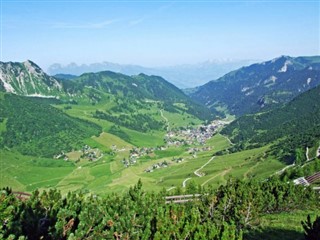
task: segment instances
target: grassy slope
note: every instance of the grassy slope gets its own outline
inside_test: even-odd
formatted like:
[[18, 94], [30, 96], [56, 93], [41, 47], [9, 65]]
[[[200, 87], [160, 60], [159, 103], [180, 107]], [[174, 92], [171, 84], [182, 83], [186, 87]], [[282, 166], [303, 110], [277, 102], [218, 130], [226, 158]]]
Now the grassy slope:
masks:
[[254, 228], [248, 232], [244, 232], [244, 239], [248, 240], [265, 239], [271, 239], [294, 240], [304, 240], [303, 229], [301, 225], [301, 221], [305, 221], [308, 215], [310, 215], [312, 220], [314, 220], [316, 216], [320, 214], [319, 208], [318, 210], [299, 210], [292, 212], [288, 212], [269, 214], [262, 215], [260, 221], [259, 226]]
[[[36, 188], [41, 188], [56, 187], [64, 193], [76, 190], [88, 190], [98, 193], [105, 193], [114, 191], [119, 192], [124, 191], [134, 184], [141, 178], [146, 190], [160, 190], [163, 188], [182, 186], [182, 182], [187, 178], [191, 177], [196, 183], [204, 185], [209, 184], [216, 186], [225, 182], [230, 176], [242, 178], [246, 178], [254, 176], [264, 179], [276, 171], [283, 167], [284, 165], [272, 159], [259, 160], [268, 147], [245, 151], [224, 156], [217, 157], [201, 170], [206, 175], [202, 177], [197, 177], [194, 172], [206, 163], [212, 156], [216, 152], [227, 147], [229, 144], [225, 138], [218, 134], [207, 143], [214, 148], [211, 151], [199, 153], [195, 159], [187, 153], [185, 147], [174, 148], [170, 148], [164, 151], [156, 151], [152, 157], [141, 158], [136, 165], [125, 168], [121, 161], [123, 158], [127, 158], [132, 145], [114, 136], [107, 133], [103, 133], [98, 137], [94, 137], [89, 141], [95, 142], [100, 146], [110, 149], [113, 144], [117, 145], [118, 149], [124, 149], [113, 155], [105, 154], [98, 162], [89, 162], [83, 159], [78, 163], [72, 163], [61, 160], [55, 160], [53, 165], [39, 165], [40, 159], [35, 162], [32, 157], [23, 156], [8, 152], [1, 152], [6, 156], [6, 160], [1, 157], [1, 178], [2, 176], [1, 186], [11, 185], [14, 190], [32, 191]], [[145, 173], [144, 170], [154, 164], [166, 160], [171, 165], [167, 168], [158, 169], [151, 173]], [[183, 162], [177, 163], [171, 161], [173, 156], [180, 156], [185, 159]], [[41, 159], [41, 161], [53, 163], [52, 160]]]
[[[101, 104], [93, 107], [92, 105], [73, 105], [71, 109], [65, 110], [66, 114], [80, 118], [91, 121], [101, 126], [106, 133], [115, 124], [105, 120], [100, 120], [92, 117], [93, 111], [97, 110], [101, 110], [110, 108], [109, 104]], [[130, 139], [130, 143], [137, 146], [144, 146], [151, 147], [164, 144], [163, 139], [165, 132], [163, 131], [153, 131], [145, 133], [140, 132], [122, 127], [120, 128], [128, 135]], [[170, 128], [173, 127], [181, 127], [196, 124], [196, 125], [201, 123], [201, 121], [193, 116], [186, 113], [182, 116], [177, 113], [171, 113], [163, 110], [163, 115], [168, 119]], [[160, 121], [163, 120], [160, 114], [160, 109], [155, 105], [148, 111], [143, 110], [140, 112], [151, 114], [156, 119]], [[59, 105], [55, 107], [62, 109], [66, 106], [64, 105]]]
[[[215, 147], [213, 151], [198, 154], [197, 158], [193, 158], [189, 156], [186, 157], [186, 161], [174, 165], [167, 169], [160, 169], [152, 173], [144, 173], [143, 176], [152, 177], [157, 184], [158, 187], [182, 186], [182, 182], [187, 178], [190, 178], [203, 186], [207, 184], [211, 184], [217, 186], [224, 184], [229, 177], [246, 178], [253, 176], [263, 179], [271, 175], [279, 168], [283, 167], [283, 165], [277, 161], [272, 159], [259, 160], [263, 153], [268, 148], [261, 148], [223, 156], [219, 156], [214, 159], [200, 171], [206, 175], [202, 177], [195, 176], [194, 172], [206, 163], [212, 157], [212, 153], [219, 150], [219, 147]], [[220, 136], [216, 136], [216, 140], [219, 141]]]
[[1, 165], [0, 176], [1, 180], [0, 183], [1, 187], [5, 186], [9, 186], [16, 190], [27, 191], [31, 191], [37, 188], [45, 188], [52, 187], [56, 186], [59, 181], [71, 172], [74, 168], [74, 164], [63, 160], [56, 160], [26, 156], [24, 156], [16, 152], [1, 150], [0, 153], [0, 167]]
[[[141, 158], [136, 165], [126, 168], [122, 165], [121, 160], [128, 155], [132, 145], [109, 133], [103, 133], [98, 137], [93, 137], [86, 141], [92, 146], [96, 146], [105, 151], [110, 150], [112, 145], [116, 145], [120, 149], [125, 149], [112, 156], [107, 154], [97, 162], [90, 162], [83, 160], [76, 164], [62, 160], [42, 159], [20, 155], [14, 152], [0, 151], [1, 180], [0, 187], [10, 185], [13, 189], [29, 192], [37, 188], [42, 189], [52, 187], [60, 189], [64, 194], [70, 191], [82, 190], [95, 192], [101, 194], [112, 192], [124, 192], [141, 178], [143, 182], [144, 189], [157, 191], [163, 188], [169, 189], [173, 186], [180, 186], [185, 179], [189, 177], [198, 184], [204, 185], [211, 184], [217, 186], [224, 183], [231, 176], [241, 178], [247, 178], [255, 176], [263, 180], [284, 166], [274, 159], [263, 159], [264, 153], [268, 150], [268, 146], [217, 157], [201, 170], [206, 175], [198, 178], [193, 172], [208, 162], [214, 153], [230, 146], [226, 138], [218, 134], [208, 141], [208, 145], [213, 146], [211, 151], [199, 153], [195, 159], [186, 152], [185, 147], [171, 148], [165, 151], [156, 151], [152, 157]], [[281, 213], [262, 216], [259, 226], [244, 234], [244, 239], [304, 239], [300, 221], [305, 219], [308, 213], [314, 218], [316, 214], [312, 211], [298, 211], [293, 213]], [[144, 169], [155, 163], [166, 160], [170, 163], [170, 167], [156, 170], [151, 173], [145, 173]], [[186, 160], [178, 164], [171, 162], [172, 156], [181, 156]]]

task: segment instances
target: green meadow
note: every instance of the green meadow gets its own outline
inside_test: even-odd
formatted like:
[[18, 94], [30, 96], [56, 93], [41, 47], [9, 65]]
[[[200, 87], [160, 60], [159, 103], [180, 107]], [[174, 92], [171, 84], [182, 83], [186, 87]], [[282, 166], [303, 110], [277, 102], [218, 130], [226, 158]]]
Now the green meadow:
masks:
[[[229, 146], [228, 140], [218, 133], [207, 142], [207, 146], [211, 146], [211, 151], [198, 152], [194, 155], [189, 154], [187, 146], [170, 147], [165, 150], [157, 150], [150, 154], [137, 159], [137, 163], [126, 168], [121, 160], [129, 157], [129, 152], [133, 145], [116, 136], [104, 132], [99, 136], [85, 140], [89, 145], [102, 150], [103, 156], [97, 161], [91, 161], [83, 159], [76, 161], [80, 153], [76, 151], [68, 153], [69, 160], [40, 158], [25, 156], [5, 150], [1, 152], [1, 187], [10, 186], [16, 191], [23, 191], [30, 192], [36, 189], [58, 188], [64, 193], [71, 191], [89, 191], [101, 194], [126, 191], [131, 186], [141, 179], [146, 190], [159, 191], [163, 189], [171, 190], [178, 187], [182, 187], [183, 182], [188, 178], [186, 185], [192, 182], [204, 186], [209, 185], [218, 186], [226, 182], [228, 178], [233, 177], [244, 179], [255, 177], [263, 180], [285, 166], [275, 159], [263, 158], [268, 147], [259, 148], [226, 155], [213, 157], [216, 152], [224, 149]], [[144, 172], [154, 164], [164, 161], [168, 162], [168, 167], [156, 169], [152, 172]], [[134, 135], [137, 139], [141, 137], [141, 144], [145, 142], [144, 136]], [[172, 161], [174, 157], [184, 159], [179, 163]], [[117, 150], [113, 151], [112, 146], [116, 146]], [[195, 171], [202, 176], [196, 176]]]
[[[126, 191], [141, 179], [146, 190], [159, 191], [163, 189], [169, 191], [179, 187], [185, 187], [192, 183], [203, 186], [212, 185], [216, 187], [226, 182], [228, 178], [233, 177], [244, 179], [255, 177], [263, 180], [285, 166], [281, 162], [266, 156], [269, 146], [213, 157], [215, 153], [230, 147], [230, 142], [224, 136], [217, 134], [207, 141], [205, 146], [189, 146], [169, 147], [164, 150], [156, 150], [149, 154], [139, 157], [136, 163], [127, 167], [123, 163], [123, 159], [129, 159], [130, 150], [134, 147], [146, 147], [153, 148], [165, 145], [164, 138], [166, 130], [198, 125], [202, 123], [199, 119], [181, 110], [186, 107], [181, 104], [175, 104], [181, 109], [172, 112], [159, 108], [158, 102], [146, 102], [147, 107], [141, 108], [133, 103], [128, 105], [129, 108], [135, 108], [138, 113], [150, 115], [158, 121], [163, 123], [163, 129], [144, 132], [134, 130], [94, 116], [95, 111], [113, 112], [111, 113], [117, 115], [115, 100], [111, 98], [108, 104], [98, 103], [94, 105], [84, 102], [78, 105], [60, 104], [55, 106], [71, 116], [92, 122], [102, 127], [103, 132], [98, 136], [93, 136], [82, 141], [93, 149], [98, 149], [103, 154], [95, 161], [89, 161], [89, 159], [83, 158], [81, 149], [75, 149], [67, 153], [68, 160], [32, 157], [23, 155], [9, 150], [2, 150], [0, 159], [1, 169], [1, 187], [10, 186], [13, 190], [30, 192], [36, 189], [58, 188], [64, 193], [71, 191], [89, 191], [101, 194]], [[187, 151], [191, 147], [197, 148], [210, 147], [208, 151], [201, 151], [191, 154]], [[168, 163], [167, 167], [156, 168], [151, 172], [146, 172], [146, 170], [164, 162]], [[5, 130], [6, 118], [0, 124], [0, 132]], [[180, 162], [172, 161], [180, 157]]]

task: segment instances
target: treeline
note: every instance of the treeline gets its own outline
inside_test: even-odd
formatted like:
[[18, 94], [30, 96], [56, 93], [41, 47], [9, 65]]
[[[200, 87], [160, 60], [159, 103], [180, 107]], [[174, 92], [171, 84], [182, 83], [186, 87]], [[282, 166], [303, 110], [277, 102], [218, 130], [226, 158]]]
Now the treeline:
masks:
[[261, 182], [252, 181], [248, 182], [230, 179], [227, 184], [215, 190], [210, 187], [200, 190], [202, 194], [199, 199], [184, 204], [166, 203], [164, 199], [166, 191], [156, 193], [144, 192], [140, 181], [125, 194], [113, 194], [103, 197], [92, 195], [85, 195], [81, 193], [69, 193], [64, 197], [56, 190], [45, 191], [40, 194], [37, 190], [27, 201], [20, 201], [7, 189], [2, 190], [0, 194], [0, 238], [6, 239], [132, 239], [242, 239], [244, 234], [249, 237], [251, 228], [259, 224], [259, 214], [287, 211], [298, 209], [314, 209], [318, 206], [319, 194], [309, 188], [281, 182], [277, 179]]
[[305, 152], [306, 147], [310, 148], [319, 145], [320, 133], [320, 106], [318, 103], [320, 95], [320, 86], [302, 94], [286, 105], [280, 108], [271, 111], [252, 115], [248, 115], [241, 117], [222, 130], [222, 134], [228, 135], [236, 145], [231, 148], [230, 151], [237, 151], [250, 148], [259, 147], [272, 143], [276, 143], [272, 149], [273, 154], [287, 162], [291, 163], [295, 161], [301, 162], [305, 161], [305, 154], [301, 155], [301, 151]]
[[[136, 76], [127, 76], [123, 74], [106, 71], [103, 72], [95, 73], [87, 73], [69, 81], [65, 81], [64, 84], [65, 91], [73, 94], [76, 93], [82, 93], [93, 92], [87, 96], [94, 102], [101, 102], [106, 93], [110, 94], [116, 98], [130, 102], [129, 106], [136, 102], [141, 102], [141, 100], [149, 99], [150, 100], [164, 103], [166, 110], [174, 112], [177, 112], [178, 108], [173, 103], [184, 103], [187, 108], [182, 110], [203, 120], [211, 120], [213, 117], [209, 109], [204, 106], [193, 101], [179, 89], [159, 76], [149, 76], [144, 74], [140, 74]], [[118, 111], [125, 110], [127, 106], [120, 106], [121, 108], [115, 109]], [[142, 108], [146, 108], [146, 104], [143, 104]]]
[[24, 154], [38, 156], [51, 157], [63, 150], [68, 151], [76, 147], [83, 145], [82, 140], [94, 135], [98, 135], [103, 130], [99, 126], [93, 123], [66, 115], [62, 111], [51, 106], [47, 100], [43, 102], [37, 99], [8, 94], [5, 94], [0, 101], [0, 114], [2, 121], [6, 121], [5, 130], [1, 132], [0, 144], [0, 148], [13, 148]]
[[148, 115], [146, 114], [138, 113], [134, 113], [126, 114], [120, 113], [119, 115], [115, 115], [109, 114], [99, 110], [96, 110], [96, 111], [93, 115], [94, 118], [107, 120], [116, 124], [127, 128], [142, 132], [147, 132], [153, 130], [159, 130], [163, 129], [164, 125], [164, 123], [156, 120]]
[[116, 136], [117, 136], [125, 141], [129, 143], [131, 143], [131, 139], [129, 135], [124, 131], [120, 128], [120, 126], [113, 125], [113, 127], [112, 125], [108, 131], [108, 133], [110, 133]]

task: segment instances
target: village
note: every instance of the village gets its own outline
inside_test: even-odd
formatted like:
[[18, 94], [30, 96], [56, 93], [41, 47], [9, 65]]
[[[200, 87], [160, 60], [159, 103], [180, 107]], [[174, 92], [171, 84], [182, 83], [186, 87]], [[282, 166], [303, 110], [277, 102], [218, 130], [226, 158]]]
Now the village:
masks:
[[218, 129], [227, 124], [228, 124], [228, 122], [219, 120], [216, 120], [207, 125], [202, 125], [196, 128], [191, 128], [178, 130], [174, 130], [168, 131], [166, 135], [165, 134], [165, 139], [166, 145], [171, 146], [175, 146], [177, 147], [183, 145], [204, 145], [208, 139], [209, 139], [216, 133]]
[[[70, 158], [69, 155], [71, 154], [68, 154], [63, 151], [62, 151], [58, 154], [53, 156], [54, 159], [63, 159], [66, 161], [71, 160], [75, 160], [75, 163], [78, 163], [82, 159], [90, 161], [97, 161], [103, 157], [103, 154], [100, 149], [96, 148], [92, 148], [88, 145], [86, 144], [78, 151], [77, 152], [77, 154], [72, 154], [77, 156], [76, 159]], [[77, 151], [72, 151], [75, 153]]]
[[[207, 125], [202, 125], [198, 127], [194, 128], [183, 129], [175, 130], [168, 131], [164, 138], [165, 146], [153, 147], [145, 147], [137, 148], [139, 147], [134, 147], [129, 151], [129, 155], [128, 159], [124, 158], [122, 162], [125, 167], [128, 167], [136, 164], [138, 159], [144, 156], [153, 156], [155, 151], [161, 151], [165, 150], [170, 147], [190, 146], [187, 151], [194, 158], [196, 158], [198, 152], [209, 151], [213, 148], [210, 146], [204, 146], [207, 140], [211, 138], [215, 134], [219, 128], [228, 123], [220, 120], [216, 120], [211, 123]], [[165, 161], [163, 161], [152, 165], [145, 170], [145, 172], [152, 172], [157, 169], [168, 167], [169, 164]], [[178, 163], [184, 160], [182, 157], [173, 157], [171, 161]], [[117, 151], [121, 151], [120, 149]]]
[[[114, 154], [118, 152], [125, 152], [129, 150], [129, 156], [122, 159], [121, 162], [126, 168], [137, 164], [138, 159], [145, 156], [154, 157], [156, 156], [155, 151], [163, 151], [171, 147], [179, 147], [184, 146], [188, 147], [187, 151], [191, 157], [196, 158], [198, 152], [208, 151], [212, 150], [212, 146], [205, 146], [207, 140], [211, 138], [223, 125], [228, 124], [226, 121], [216, 120], [207, 125], [201, 125], [194, 128], [190, 128], [170, 130], [165, 134], [164, 139], [165, 145], [154, 147], [132, 147], [130, 150], [124, 147], [118, 148], [114, 143], [111, 147], [111, 154]], [[76, 163], [83, 159], [90, 161], [96, 161], [103, 157], [103, 153], [97, 148], [93, 148], [86, 144], [78, 151], [76, 159], [71, 158], [63, 151], [53, 157], [56, 159], [63, 159], [66, 161], [71, 160], [75, 160]], [[157, 169], [168, 167], [169, 163], [165, 161], [153, 164], [144, 170], [147, 172], [152, 172]], [[174, 163], [179, 163], [185, 160], [181, 157], [172, 157], [171, 161]]]

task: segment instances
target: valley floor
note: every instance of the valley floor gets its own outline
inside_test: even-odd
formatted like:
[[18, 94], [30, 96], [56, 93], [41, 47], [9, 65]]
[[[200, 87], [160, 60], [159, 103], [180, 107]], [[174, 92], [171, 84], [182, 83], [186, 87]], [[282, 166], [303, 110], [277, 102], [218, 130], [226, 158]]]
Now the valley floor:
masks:
[[[190, 183], [205, 186], [209, 184], [217, 187], [225, 182], [230, 176], [244, 179], [254, 177], [262, 179], [266, 178], [285, 166], [275, 159], [262, 157], [269, 147], [259, 148], [221, 156], [212, 157], [214, 153], [229, 146], [229, 141], [218, 133], [208, 141], [202, 148], [210, 146], [207, 151], [191, 151], [189, 147], [184, 146], [174, 147], [168, 147], [162, 150], [155, 150], [136, 159], [133, 165], [124, 165], [124, 159], [129, 159], [130, 153], [134, 147], [130, 144], [109, 133], [104, 133], [97, 137], [92, 137], [90, 144], [102, 148], [109, 149], [113, 147], [113, 151], [105, 154], [95, 161], [85, 159], [77, 160], [80, 153], [76, 151], [67, 154], [70, 160], [37, 158], [28, 156], [23, 156], [17, 153], [6, 151], [1, 151], [1, 187], [10, 186], [17, 191], [31, 192], [36, 189], [56, 188], [65, 193], [78, 190], [89, 191], [101, 194], [112, 192], [124, 192], [141, 178], [145, 190], [161, 191], [164, 187], [168, 192], [178, 188], [184, 188]], [[168, 165], [164, 167], [159, 167], [164, 161]], [[152, 171], [146, 172], [150, 167]]]

